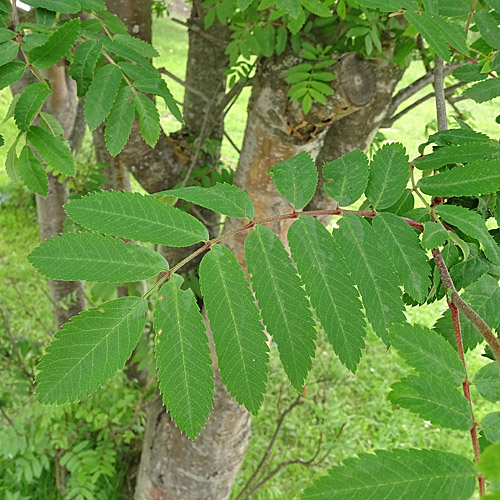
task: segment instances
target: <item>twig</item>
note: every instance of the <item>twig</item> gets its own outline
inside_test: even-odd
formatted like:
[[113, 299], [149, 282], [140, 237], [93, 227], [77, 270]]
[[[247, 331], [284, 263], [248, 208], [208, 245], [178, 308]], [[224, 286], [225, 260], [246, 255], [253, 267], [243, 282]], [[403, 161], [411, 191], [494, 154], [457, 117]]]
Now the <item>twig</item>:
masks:
[[447, 129], [446, 100], [444, 86], [444, 77], [443, 60], [440, 56], [436, 54], [435, 57], [434, 80], [436, 110], [436, 112], [438, 131], [442, 131]]
[[224, 136], [236, 151], [239, 154], [241, 154], [241, 150], [239, 149], [235, 143], [227, 133], [228, 132], [224, 131]]
[[466, 34], [468, 34], [469, 29], [472, 18], [472, 16], [475, 10], [477, 4], [477, 0], [474, 0], [474, 1], [471, 7], [466, 24], [465, 31]]
[[12, 0], [12, 20], [14, 28], [15, 29], [19, 23], [19, 17], [16, 2], [16, 0]]
[[175, 18], [171, 18], [172, 21], [187, 28], [203, 38], [204, 38], [213, 43], [222, 47], [226, 47], [227, 43], [209, 34], [203, 30], [197, 25], [193, 23], [188, 23], [179, 19]]

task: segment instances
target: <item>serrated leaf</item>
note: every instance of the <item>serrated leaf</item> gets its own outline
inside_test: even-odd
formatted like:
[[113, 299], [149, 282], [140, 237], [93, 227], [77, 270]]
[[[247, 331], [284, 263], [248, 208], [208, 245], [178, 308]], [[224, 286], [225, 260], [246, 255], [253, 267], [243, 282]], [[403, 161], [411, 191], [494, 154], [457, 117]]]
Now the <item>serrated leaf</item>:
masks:
[[27, 138], [35, 148], [45, 162], [57, 172], [69, 176], [75, 175], [75, 167], [73, 157], [68, 143], [64, 139], [57, 137], [37, 126], [31, 126], [28, 131]]
[[42, 111], [39, 115], [39, 126], [43, 129], [51, 134], [56, 137], [60, 137], [64, 134], [64, 130], [58, 120], [54, 116]]
[[38, 365], [39, 373], [36, 378], [37, 386], [35, 391], [40, 402], [60, 404], [77, 401], [96, 390], [124, 366], [138, 342], [146, 322], [147, 302], [137, 297], [124, 297], [102, 304], [98, 307], [82, 312], [63, 325]]
[[23, 183], [32, 191], [44, 197], [48, 195], [48, 182], [47, 175], [43, 166], [43, 165], [34, 154], [30, 147], [27, 145], [23, 147], [16, 165], [16, 170]]
[[448, 380], [457, 386], [463, 382], [465, 378], [465, 370], [456, 350], [453, 349], [448, 342], [437, 333], [427, 328], [406, 323], [407, 324], [394, 325], [390, 328], [389, 332], [391, 344], [405, 360], [407, 363], [421, 373], [431, 373], [444, 380]]
[[164, 405], [178, 427], [192, 439], [199, 433], [210, 413], [214, 386], [209, 344], [205, 325], [192, 290], [181, 290], [182, 278], [175, 274], [161, 289], [160, 296], [155, 306], [153, 323], [156, 333], [155, 344], [155, 357], [158, 375], [158, 384]]
[[491, 265], [485, 258], [477, 256], [469, 256], [468, 258], [452, 266], [449, 270], [453, 281], [457, 290], [464, 288], [476, 281], [484, 274], [490, 271], [490, 267]]
[[444, 228], [442, 224], [433, 221], [429, 221], [424, 223], [424, 230], [422, 236], [422, 246], [427, 249], [432, 249], [437, 248], [444, 245], [448, 238], [448, 231]]
[[488, 413], [481, 421], [480, 424], [487, 440], [493, 443], [500, 441], [500, 411]]
[[106, 5], [104, 1], [100, 0], [79, 0], [80, 5], [83, 10], [91, 11], [91, 10], [99, 12], [104, 10], [106, 9]]
[[39, 7], [36, 10], [36, 17], [37, 23], [41, 24], [44, 28], [51, 28], [54, 23], [56, 19], [56, 12]]
[[368, 182], [369, 170], [367, 157], [361, 150], [357, 149], [323, 165], [323, 172], [325, 179], [332, 181], [324, 184], [325, 192], [342, 206], [346, 206], [350, 205], [359, 199], [365, 190]]
[[136, 80], [134, 83], [135, 87], [142, 92], [154, 94], [163, 98], [167, 107], [173, 115], [180, 123], [184, 123], [184, 121], [181, 112], [166, 83], [162, 78], [146, 78], [142, 80]]
[[4, 28], [0, 28], [0, 43], [7, 42], [5, 41], [12, 40], [15, 36], [16, 34], [12, 31], [8, 29]]
[[[128, 31], [126, 26], [120, 18], [114, 14], [106, 10], [99, 11], [99, 15], [104, 21], [106, 26], [115, 34], [127, 34]], [[112, 42], [111, 40], [108, 41]]]
[[404, 190], [404, 191], [400, 198], [392, 205], [383, 210], [401, 216], [405, 215], [408, 212], [414, 208], [415, 202], [412, 189], [408, 188]]
[[481, 66], [478, 64], [473, 64], [471, 63], [457, 68], [453, 70], [452, 75], [459, 80], [467, 82], [473, 82], [483, 80], [487, 78], [488, 74], [481, 72]]
[[239, 218], [246, 218], [253, 219], [255, 213], [255, 209], [252, 201], [248, 195], [242, 190], [236, 186], [224, 183], [218, 183], [208, 188], [193, 186], [163, 191], [157, 194], [174, 196], [196, 204], [230, 217]]
[[401, 294], [391, 261], [379, 258], [387, 253], [375, 231], [366, 221], [356, 214], [348, 213], [339, 222], [339, 228], [334, 234], [361, 295], [367, 316], [376, 334], [387, 344], [389, 343], [387, 328], [394, 323], [405, 322]]
[[401, 6], [400, 2], [393, 0], [359, 0], [358, 4], [364, 7], [372, 9], [376, 9], [380, 10], [384, 12], [394, 12], [400, 10]]
[[288, 241], [296, 264], [312, 304], [334, 350], [343, 364], [349, 369], [354, 372], [361, 357], [361, 352], [365, 345], [364, 338], [366, 334], [365, 329], [366, 324], [359, 297], [340, 250], [333, 237], [321, 223], [311, 216], [302, 216], [288, 229]]
[[372, 227], [383, 242], [384, 240], [386, 253], [385, 257], [392, 261], [399, 279], [399, 283], [403, 285], [406, 292], [418, 302], [422, 302], [426, 297], [431, 284], [429, 277], [431, 273], [426, 254], [421, 245], [417, 233], [407, 223], [397, 216], [390, 213], [381, 213], [373, 219]]
[[388, 207], [395, 203], [400, 197], [408, 182], [410, 173], [410, 165], [404, 147], [398, 143], [393, 143], [385, 145], [377, 151], [370, 164], [370, 169], [369, 178], [365, 193], [374, 208], [380, 210]]
[[268, 332], [273, 338], [277, 344], [283, 366], [290, 381], [296, 390], [301, 391], [307, 375], [311, 368], [315, 350], [315, 341], [316, 334], [309, 304], [296, 271], [283, 245], [277, 236], [268, 228], [264, 226], [257, 226], [247, 237], [245, 241], [245, 258], [251, 278], [252, 286], [255, 293], [262, 316]]
[[420, 179], [417, 184], [423, 193], [433, 196], [447, 197], [458, 196], [474, 196], [496, 192], [500, 187], [500, 171], [498, 168], [498, 161], [492, 160], [484, 160], [468, 164], [462, 167], [457, 167], [447, 171], [442, 172], [436, 175]]
[[127, 34], [116, 34], [113, 39], [131, 48], [140, 54], [147, 58], [159, 57], [159, 53], [152, 45], [141, 39]]
[[33, 7], [40, 7], [57, 12], [68, 14], [74, 14], [80, 11], [80, 5], [78, 0], [27, 0], [23, 2]]
[[0, 66], [4, 65], [10, 62], [15, 59], [17, 55], [19, 50], [19, 46], [17, 42], [13, 41], [7, 41], [0, 44]]
[[117, 283], [138, 281], [144, 279], [150, 278], [162, 270], [168, 270], [168, 264], [162, 255], [150, 249], [131, 243], [126, 243], [121, 240], [92, 233], [64, 233], [60, 236], [52, 237], [44, 242], [32, 251], [28, 259], [39, 272], [52, 279], [67, 281], [84, 280], [92, 282]]
[[435, 208], [435, 212], [447, 222], [452, 225], [457, 227], [461, 231], [467, 235], [478, 240], [483, 247], [487, 258], [496, 265], [500, 265], [500, 248], [488, 231], [485, 224], [485, 220], [477, 213], [460, 206], [450, 205], [442, 205]]
[[3, 147], [5, 143], [4, 137], [0, 134], [0, 147]]
[[478, 160], [484, 160], [485, 157], [499, 152], [498, 146], [485, 144], [478, 148], [477, 143], [471, 144], [467, 144], [443, 146], [438, 148], [430, 154], [414, 159], [413, 163], [415, 167], [421, 170], [425, 170], [438, 169], [445, 165], [459, 163], [463, 164]]
[[135, 114], [138, 117], [141, 134], [145, 142], [152, 147], [155, 146], [159, 138], [161, 130], [159, 113], [154, 103], [145, 95], [140, 93], [136, 93], [134, 99]]
[[318, 175], [316, 167], [309, 153], [304, 151], [284, 161], [279, 162], [272, 167], [268, 172], [281, 195], [294, 206], [296, 210], [301, 210], [310, 202], [315, 192], [318, 179]]
[[68, 215], [76, 222], [87, 228], [98, 232], [135, 240], [177, 247], [188, 246], [209, 239], [208, 231], [200, 221], [188, 214], [151, 196], [144, 196], [138, 193], [115, 191], [99, 191], [73, 201], [65, 206]]
[[30, 63], [36, 68], [43, 69], [49, 68], [55, 64], [69, 53], [79, 35], [80, 23], [80, 19], [71, 19], [58, 27], [52, 34], [44, 44], [34, 48], [29, 54]]
[[495, 481], [500, 482], [500, 442], [487, 447], [481, 454], [477, 466], [479, 470], [483, 475], [487, 479]]
[[115, 100], [112, 108], [106, 121], [105, 134], [105, 140], [107, 149], [111, 156], [115, 156], [120, 153], [128, 140], [133, 124], [135, 115], [134, 104], [134, 93], [130, 87], [124, 86], [119, 91]]
[[326, 4], [318, 0], [302, 0], [301, 2], [304, 7], [315, 15], [321, 17], [332, 17], [332, 12], [328, 6], [329, 5], [328, 1]]
[[463, 92], [463, 95], [469, 97], [478, 103], [484, 102], [500, 96], [500, 78], [489, 78], [489, 79], [479, 82], [470, 87]]
[[51, 91], [47, 84], [37, 82], [30, 85], [23, 91], [16, 105], [14, 113], [14, 118], [17, 125], [21, 131], [26, 132], [30, 126], [36, 115], [41, 109], [47, 97], [51, 94]]
[[419, 13], [406, 11], [404, 15], [408, 22], [417, 28], [418, 31], [439, 56], [449, 63], [451, 54], [445, 37], [438, 23], [433, 18], [433, 16], [426, 12], [421, 12]]
[[85, 96], [92, 81], [95, 67], [101, 52], [102, 44], [93, 40], [87, 40], [78, 46], [75, 51], [72, 63], [70, 64], [69, 75], [77, 82], [77, 94], [80, 99]]
[[0, 66], [0, 90], [1, 90], [16, 82], [22, 77], [26, 68], [26, 64], [20, 61], [15, 61], [7, 64]]
[[10, 147], [6, 155], [5, 168], [6, 173], [11, 179], [15, 183], [21, 182], [17, 168], [18, 159], [16, 149], [17, 147], [17, 139]]
[[428, 373], [407, 377], [391, 386], [392, 391], [387, 395], [390, 401], [417, 414], [425, 420], [430, 420], [432, 424], [446, 428], [466, 431], [472, 429], [472, 422], [470, 405], [457, 385], [428, 371]]
[[487, 144], [490, 140], [489, 136], [471, 129], [457, 128], [459, 129], [451, 129], [440, 131], [430, 136], [428, 142], [423, 145], [425, 146], [432, 143], [434, 143], [439, 146], [445, 146], [454, 144], [459, 145], [464, 145], [468, 143], [483, 143]]
[[112, 107], [120, 88], [122, 81], [122, 74], [119, 68], [115, 65], [110, 64], [103, 67], [97, 72], [88, 90], [84, 108], [85, 118], [90, 130], [97, 128], [107, 117]]
[[[476, 313], [492, 328], [496, 328], [500, 322], [500, 290], [497, 280], [489, 275], [483, 275], [481, 278], [464, 290], [463, 297]], [[462, 313], [459, 313], [464, 351], [472, 349], [479, 343], [482, 342], [483, 338], [476, 329]], [[437, 332], [441, 335], [455, 348], [456, 346], [453, 324], [450, 311], [448, 309], [434, 326]]]
[[372, 454], [361, 454], [359, 458], [344, 459], [344, 465], [331, 468], [328, 476], [321, 477], [312, 487], [306, 490], [301, 498], [303, 500], [350, 500], [366, 498], [368, 491], [373, 500], [401, 500], [405, 498], [409, 500], [468, 500], [474, 492], [477, 483], [475, 470], [471, 461], [459, 455], [435, 450], [419, 450], [415, 449], [405, 450], [397, 449], [393, 450], [379, 450]]
[[481, 367], [474, 376], [472, 383], [482, 397], [491, 402], [495, 403], [500, 401], [500, 376], [498, 362], [491, 362]]
[[500, 33], [497, 21], [494, 16], [486, 11], [480, 11], [474, 13], [474, 21], [478, 28], [481, 35], [488, 45], [490, 45], [493, 49], [500, 50]]
[[232, 396], [255, 415], [262, 403], [266, 386], [268, 369], [268, 349], [258, 310], [243, 271], [236, 258], [228, 248], [215, 244], [202, 260], [199, 269], [201, 289], [212, 331], [221, 377]]

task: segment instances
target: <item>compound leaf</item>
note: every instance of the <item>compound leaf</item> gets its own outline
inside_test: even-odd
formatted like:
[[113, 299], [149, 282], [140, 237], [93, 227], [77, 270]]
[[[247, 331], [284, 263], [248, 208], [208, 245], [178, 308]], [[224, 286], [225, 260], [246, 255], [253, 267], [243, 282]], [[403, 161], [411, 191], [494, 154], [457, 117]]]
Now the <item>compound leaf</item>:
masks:
[[298, 210], [303, 209], [311, 200], [315, 192], [318, 179], [318, 173], [315, 165], [309, 153], [304, 151], [284, 161], [279, 162], [272, 167], [268, 172], [281, 195], [288, 201]]
[[109, 64], [101, 68], [96, 74], [88, 90], [84, 108], [85, 118], [90, 130], [97, 128], [106, 118], [110, 112], [121, 85], [122, 81], [122, 74], [120, 69], [115, 65]]
[[391, 324], [405, 322], [401, 295], [394, 269], [389, 260], [381, 259], [380, 256], [387, 253], [375, 231], [366, 221], [356, 214], [346, 214], [339, 222], [339, 230], [335, 232], [335, 238], [339, 245], [363, 300], [367, 316], [376, 334], [387, 344], [389, 343], [387, 329]]
[[93, 78], [94, 70], [101, 52], [102, 44], [93, 40], [87, 40], [79, 45], [75, 50], [74, 57], [69, 70], [69, 75], [77, 82], [77, 94], [79, 98], [84, 97], [88, 90]]
[[115, 191], [102, 191], [92, 193], [82, 198], [73, 201], [65, 206], [68, 215], [76, 222], [87, 228], [98, 232], [140, 241], [178, 247], [188, 246], [209, 238], [208, 232], [201, 222], [192, 216], [161, 201], [151, 196], [144, 196], [138, 193]]
[[130, 135], [135, 117], [134, 104], [134, 93], [129, 86], [124, 86], [119, 91], [106, 122], [105, 133], [105, 138], [106, 146], [111, 156], [115, 156], [121, 152], [127, 141]]
[[97, 389], [114, 375], [116, 371], [123, 368], [140, 338], [146, 322], [147, 302], [137, 297], [124, 297], [102, 304], [98, 307], [82, 312], [63, 325], [38, 365], [39, 373], [36, 378], [37, 384], [36, 393], [40, 402], [60, 404], [78, 401]]
[[75, 167], [73, 157], [67, 141], [61, 138], [55, 136], [40, 127], [34, 126], [30, 126], [27, 136], [28, 139], [38, 152], [44, 161], [57, 172], [66, 175], [70, 176], [75, 174]]
[[361, 357], [361, 352], [365, 345], [364, 339], [366, 325], [358, 293], [340, 250], [333, 237], [321, 223], [312, 216], [302, 216], [288, 229], [288, 240], [293, 257], [312, 304], [334, 350], [343, 364], [350, 370], [354, 372]]
[[26, 132], [37, 114], [41, 109], [47, 97], [51, 94], [51, 90], [46, 84], [39, 82], [29, 85], [23, 92], [17, 102], [14, 113], [14, 118], [17, 125], [21, 131]]
[[212, 402], [214, 384], [209, 345], [204, 322], [192, 290], [181, 290], [182, 278], [175, 274], [161, 289], [161, 294], [155, 306], [154, 317], [154, 325], [156, 333], [155, 346], [155, 356], [158, 375], [158, 383], [164, 405], [181, 431], [186, 433], [192, 440], [199, 433], [209, 415]]
[[72, 19], [59, 26], [43, 44], [32, 49], [29, 55], [30, 64], [39, 69], [45, 69], [52, 66], [69, 53], [79, 35], [80, 23], [80, 19]]
[[500, 265], [500, 249], [495, 241], [486, 228], [485, 221], [479, 214], [461, 206], [451, 205], [442, 205], [435, 208], [435, 212], [447, 222], [452, 225], [457, 227], [461, 231], [467, 235], [478, 240], [483, 247], [487, 258], [496, 265]]
[[86, 280], [92, 282], [117, 283], [138, 281], [149, 278], [163, 270], [168, 270], [168, 265], [165, 259], [159, 253], [147, 248], [117, 239], [92, 233], [63, 233], [62, 235], [53, 237], [45, 241], [31, 252], [28, 259], [39, 272], [50, 278], [63, 281]]
[[331, 468], [328, 475], [321, 478], [310, 488], [303, 493], [302, 500], [348, 500], [366, 498], [367, 491], [373, 499], [398, 500], [405, 498], [416, 500], [442, 499], [467, 500], [472, 496], [477, 482], [475, 469], [471, 461], [459, 455], [435, 450], [397, 450], [379, 450], [372, 454], [363, 454], [358, 458], [344, 459], [344, 465]]
[[385, 257], [392, 261], [399, 279], [399, 282], [404, 285], [405, 291], [418, 302], [422, 302], [426, 297], [431, 284], [429, 277], [431, 273], [426, 254], [421, 245], [417, 233], [410, 226], [399, 217], [390, 213], [381, 213], [374, 218], [372, 225], [373, 228], [381, 240], [385, 242], [385, 247], [388, 253]]
[[140, 93], [136, 93], [134, 99], [135, 112], [138, 118], [141, 134], [145, 142], [152, 147], [155, 146], [159, 138], [161, 130], [159, 114], [155, 104], [145, 95]]
[[[43, 165], [33, 152], [30, 147], [26, 145], [23, 147], [16, 165], [16, 171], [23, 183], [32, 191], [44, 197], [48, 195], [48, 179]], [[13, 154], [15, 155], [15, 148], [14, 146]]]
[[380, 210], [391, 206], [399, 199], [408, 182], [410, 173], [410, 165], [404, 147], [398, 143], [392, 143], [385, 145], [377, 151], [370, 165], [370, 170], [368, 182], [365, 193], [374, 208]]
[[252, 219], [255, 214], [255, 209], [251, 198], [242, 190], [236, 186], [224, 183], [217, 183], [213, 186], [208, 188], [193, 186], [164, 191], [155, 194], [164, 194], [174, 196], [196, 204], [230, 217], [239, 218], [247, 218]]
[[253, 295], [243, 271], [236, 258], [229, 249], [220, 245], [214, 245], [202, 260], [199, 269], [201, 289], [212, 331], [221, 377], [231, 394], [252, 413], [256, 414], [262, 402], [266, 386], [268, 369], [268, 349], [265, 336]]
[[369, 171], [368, 160], [365, 154], [361, 150], [357, 149], [323, 165], [323, 172], [325, 179], [332, 181], [324, 184], [325, 192], [342, 206], [346, 206], [350, 205], [359, 199], [365, 190], [368, 182]]
[[247, 237], [245, 241], [245, 258], [262, 317], [267, 328], [268, 334], [272, 335], [278, 347], [282, 363], [291, 383], [298, 391], [302, 391], [303, 385], [311, 366], [315, 351], [315, 340], [316, 334], [309, 304], [296, 271], [282, 243], [272, 230], [264, 226], [257, 226]]

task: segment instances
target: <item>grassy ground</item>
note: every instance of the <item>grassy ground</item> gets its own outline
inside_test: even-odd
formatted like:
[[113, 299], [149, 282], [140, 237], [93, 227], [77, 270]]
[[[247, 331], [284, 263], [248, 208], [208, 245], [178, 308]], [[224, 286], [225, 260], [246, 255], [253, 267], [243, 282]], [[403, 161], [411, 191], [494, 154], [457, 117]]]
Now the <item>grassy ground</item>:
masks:
[[[369, 332], [366, 351], [355, 376], [347, 371], [333, 354], [332, 350], [324, 339], [320, 343], [313, 369], [307, 384], [307, 392], [302, 402], [286, 419], [271, 456], [270, 470], [284, 460], [298, 458], [309, 459], [315, 452], [318, 440], [322, 436], [321, 455], [329, 453], [320, 467], [290, 466], [284, 469], [263, 487], [254, 498], [262, 500], [292, 499], [317, 475], [323, 473], [327, 466], [337, 464], [347, 457], [379, 448], [431, 447], [471, 455], [471, 446], [467, 434], [441, 429], [424, 422], [406, 410], [393, 408], [386, 398], [391, 384], [410, 371], [393, 351], [387, 349], [373, 334]], [[38, 242], [35, 207], [32, 196], [19, 189], [14, 189], [4, 174], [0, 174], [0, 280], [4, 285], [1, 293], [3, 306], [9, 310], [12, 328], [18, 335], [38, 339], [47, 335], [39, 321], [51, 323], [50, 305], [46, 299], [47, 286], [26, 261], [25, 256]], [[235, 488], [235, 496], [251, 475], [271, 438], [278, 415], [295, 397], [278, 362], [276, 349], [273, 345], [271, 375], [264, 406], [253, 422], [250, 446]], [[183, 79], [187, 53], [187, 37], [185, 28], [166, 19], [155, 21], [155, 44], [162, 55], [156, 62]], [[384, 133], [388, 139], [403, 142], [411, 158], [417, 155], [417, 147], [425, 138], [424, 127], [433, 120], [434, 103], [430, 100]], [[500, 133], [494, 119], [500, 112], [499, 101], [480, 107], [466, 101], [459, 104], [461, 109], [473, 116], [472, 125], [498, 139]], [[240, 146], [244, 133], [244, 119], [250, 90], [246, 89], [228, 115], [226, 125], [229, 135]], [[408, 311], [409, 320], [430, 327], [445, 306], [441, 302], [428, 307]], [[233, 166], [237, 165], [237, 154], [226, 140], [222, 150], [223, 160]], [[420, 65], [414, 64], [399, 86], [405, 86], [421, 73]], [[163, 108], [162, 122], [167, 133], [179, 127]], [[11, 97], [6, 90], [0, 93], [0, 118], [5, 114]], [[481, 365], [480, 350], [469, 354], [471, 374]], [[0, 129], [9, 145], [13, 138], [14, 126], [5, 123]], [[169, 80], [174, 97], [180, 102], [183, 98], [183, 87]], [[493, 408], [479, 400], [475, 409], [478, 419]], [[0, 165], [4, 162], [6, 148], [0, 148]], [[425, 94], [427, 89], [414, 98]]]

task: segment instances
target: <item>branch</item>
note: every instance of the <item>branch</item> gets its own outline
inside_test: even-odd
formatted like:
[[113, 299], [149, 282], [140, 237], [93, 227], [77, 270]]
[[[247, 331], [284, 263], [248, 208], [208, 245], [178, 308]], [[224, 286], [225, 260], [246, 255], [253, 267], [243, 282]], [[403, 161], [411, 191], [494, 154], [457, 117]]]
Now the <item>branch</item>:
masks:
[[203, 38], [213, 43], [222, 47], [226, 47], [227, 43], [209, 34], [194, 23], [189, 23], [179, 19], [175, 18], [171, 18], [172, 21], [187, 28]]
[[444, 85], [444, 75], [443, 60], [440, 56], [436, 54], [435, 57], [434, 80], [436, 113], [438, 131], [442, 131], [447, 129], [447, 124], [446, 101]]

